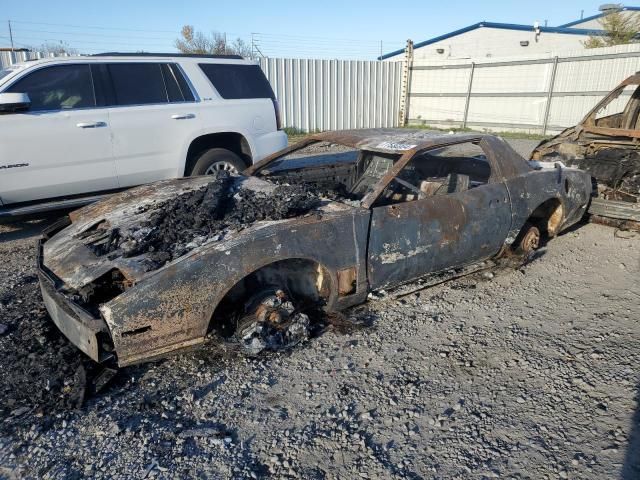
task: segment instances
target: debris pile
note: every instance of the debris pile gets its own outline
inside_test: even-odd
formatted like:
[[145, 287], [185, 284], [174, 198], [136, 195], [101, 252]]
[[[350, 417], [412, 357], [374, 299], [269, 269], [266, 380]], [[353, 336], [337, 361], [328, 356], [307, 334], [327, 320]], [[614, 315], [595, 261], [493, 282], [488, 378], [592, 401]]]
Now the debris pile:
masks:
[[159, 205], [147, 214], [149, 218], [128, 231], [111, 230], [107, 235], [107, 241], [102, 237], [100, 242], [96, 242], [93, 237], [87, 245], [98, 255], [131, 257], [148, 253], [149, 259], [159, 264], [175, 259], [208, 241], [222, 239], [227, 231], [240, 231], [258, 221], [276, 221], [306, 214], [320, 204], [321, 197], [306, 185], [279, 184], [271, 190], [259, 191], [243, 188], [237, 177], [232, 177], [226, 172], [218, 172], [215, 178], [203, 188], [184, 193]]
[[640, 153], [636, 151], [622, 151], [618, 149], [604, 149], [591, 158], [571, 160], [571, 163], [589, 172], [597, 179], [600, 184], [605, 185], [614, 191], [607, 195], [613, 195], [611, 199], [617, 199], [625, 201], [638, 201], [640, 198]]

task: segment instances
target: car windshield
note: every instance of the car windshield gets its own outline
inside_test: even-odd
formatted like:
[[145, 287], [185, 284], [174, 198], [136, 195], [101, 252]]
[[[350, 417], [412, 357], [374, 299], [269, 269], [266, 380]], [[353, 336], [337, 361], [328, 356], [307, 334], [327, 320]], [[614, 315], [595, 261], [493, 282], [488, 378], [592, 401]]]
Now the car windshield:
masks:
[[12, 70], [7, 69], [3, 69], [1, 70], [0, 71], [0, 79], [4, 78], [5, 77], [11, 73], [12, 73]]

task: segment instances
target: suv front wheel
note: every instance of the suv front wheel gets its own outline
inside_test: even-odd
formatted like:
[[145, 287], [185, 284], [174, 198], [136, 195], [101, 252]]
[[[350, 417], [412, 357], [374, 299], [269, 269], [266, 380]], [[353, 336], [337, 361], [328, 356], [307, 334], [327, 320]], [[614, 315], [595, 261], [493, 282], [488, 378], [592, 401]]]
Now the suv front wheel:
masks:
[[217, 171], [224, 170], [236, 174], [241, 172], [247, 167], [242, 159], [234, 153], [226, 149], [220, 148], [213, 148], [203, 152], [197, 159], [189, 174], [190, 176], [205, 175], [211, 174]]

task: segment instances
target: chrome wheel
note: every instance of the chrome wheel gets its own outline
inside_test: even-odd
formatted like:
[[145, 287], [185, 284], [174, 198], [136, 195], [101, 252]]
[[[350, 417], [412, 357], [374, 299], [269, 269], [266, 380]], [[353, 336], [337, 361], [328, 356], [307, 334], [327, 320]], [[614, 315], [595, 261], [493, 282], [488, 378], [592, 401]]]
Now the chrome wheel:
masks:
[[238, 174], [238, 169], [234, 165], [228, 162], [224, 161], [215, 162], [208, 167], [205, 172], [205, 175], [213, 174], [219, 171], [224, 171], [228, 172], [232, 174]]

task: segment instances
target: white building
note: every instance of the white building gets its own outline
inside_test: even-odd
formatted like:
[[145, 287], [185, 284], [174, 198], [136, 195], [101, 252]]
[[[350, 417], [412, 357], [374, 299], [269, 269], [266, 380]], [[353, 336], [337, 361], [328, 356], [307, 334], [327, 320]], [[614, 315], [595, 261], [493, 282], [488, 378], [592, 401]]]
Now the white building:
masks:
[[[458, 30], [421, 42], [414, 44], [414, 60], [439, 60], [473, 58], [506, 57], [528, 55], [549, 55], [564, 51], [576, 51], [584, 48], [583, 42], [591, 36], [600, 36], [604, 34], [599, 20], [610, 12], [608, 9], [599, 14], [556, 27], [539, 26], [537, 22], [532, 25], [525, 25], [489, 22], [480, 22]], [[403, 60], [404, 48], [381, 56], [378, 60]], [[636, 15], [640, 13], [640, 7], [604, 6], [600, 8], [613, 8]]]

